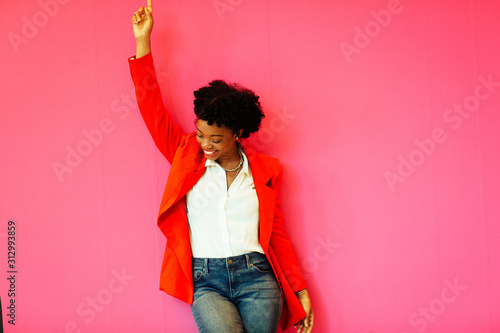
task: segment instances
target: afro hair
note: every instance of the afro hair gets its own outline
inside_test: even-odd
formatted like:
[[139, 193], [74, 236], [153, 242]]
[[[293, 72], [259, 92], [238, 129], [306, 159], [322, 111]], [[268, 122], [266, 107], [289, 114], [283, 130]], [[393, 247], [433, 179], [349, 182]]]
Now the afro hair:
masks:
[[240, 136], [244, 138], [249, 138], [250, 134], [258, 131], [262, 120], [265, 116], [260, 105], [259, 98], [254, 92], [239, 85], [232, 83], [228, 83], [222, 80], [214, 80], [206, 86], [194, 91], [194, 109], [197, 119], [206, 121], [211, 127], [214, 123], [219, 127], [224, 126], [231, 129], [235, 133], [243, 130]]

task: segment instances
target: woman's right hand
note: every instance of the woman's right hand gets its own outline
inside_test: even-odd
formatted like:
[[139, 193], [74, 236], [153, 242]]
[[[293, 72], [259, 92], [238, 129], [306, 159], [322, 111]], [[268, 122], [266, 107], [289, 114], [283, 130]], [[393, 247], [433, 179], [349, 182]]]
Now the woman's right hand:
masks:
[[147, 0], [147, 7], [140, 7], [134, 14], [132, 18], [134, 35], [137, 41], [142, 40], [149, 40], [152, 30], [153, 26], [152, 5], [151, 0]]

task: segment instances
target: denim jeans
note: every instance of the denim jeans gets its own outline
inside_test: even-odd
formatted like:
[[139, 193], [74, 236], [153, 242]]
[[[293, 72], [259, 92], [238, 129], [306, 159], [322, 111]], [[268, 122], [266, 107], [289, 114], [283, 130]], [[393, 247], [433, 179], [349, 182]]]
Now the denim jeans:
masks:
[[194, 299], [191, 308], [194, 319], [200, 333], [275, 333], [278, 327], [282, 308], [282, 295], [270, 264], [264, 254], [254, 252], [246, 254], [227, 258], [193, 258]]

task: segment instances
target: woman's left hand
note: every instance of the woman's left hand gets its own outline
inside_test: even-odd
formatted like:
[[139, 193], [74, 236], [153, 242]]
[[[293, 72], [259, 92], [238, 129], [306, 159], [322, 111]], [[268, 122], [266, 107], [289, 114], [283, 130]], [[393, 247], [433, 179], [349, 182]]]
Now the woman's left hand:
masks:
[[294, 325], [294, 328], [297, 328], [297, 332], [302, 333], [307, 333], [311, 332], [314, 322], [314, 313], [312, 307], [310, 297], [306, 288], [301, 294], [297, 296], [306, 314], [305, 318], [301, 320], [301, 321]]

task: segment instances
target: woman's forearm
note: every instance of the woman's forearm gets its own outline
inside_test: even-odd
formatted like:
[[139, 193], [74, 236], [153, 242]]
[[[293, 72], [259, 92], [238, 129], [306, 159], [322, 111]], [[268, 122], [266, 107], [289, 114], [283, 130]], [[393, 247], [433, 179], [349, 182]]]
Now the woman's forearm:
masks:
[[151, 51], [150, 37], [144, 37], [142, 38], [136, 39], [136, 58], [139, 58], [144, 56], [150, 53]]

